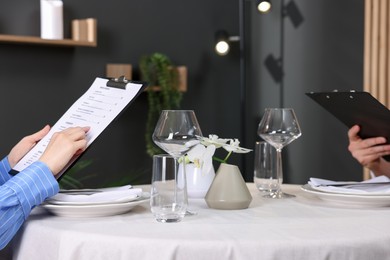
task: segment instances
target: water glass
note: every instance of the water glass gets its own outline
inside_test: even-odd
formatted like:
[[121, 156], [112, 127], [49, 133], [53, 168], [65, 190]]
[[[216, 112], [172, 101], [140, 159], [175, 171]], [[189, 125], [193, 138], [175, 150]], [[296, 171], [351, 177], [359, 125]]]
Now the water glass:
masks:
[[276, 149], [268, 143], [264, 141], [259, 141], [261, 142], [256, 142], [255, 147], [254, 172], [254, 182], [258, 190], [266, 194], [272, 193], [278, 191], [277, 169], [276, 171], [277, 164], [276, 155]]
[[177, 160], [173, 157], [169, 155], [153, 155], [153, 162], [152, 181], [151, 190], [151, 198], [150, 203], [152, 212], [158, 222], [180, 222], [185, 216], [188, 204], [186, 182], [184, 171], [178, 171], [179, 166]]

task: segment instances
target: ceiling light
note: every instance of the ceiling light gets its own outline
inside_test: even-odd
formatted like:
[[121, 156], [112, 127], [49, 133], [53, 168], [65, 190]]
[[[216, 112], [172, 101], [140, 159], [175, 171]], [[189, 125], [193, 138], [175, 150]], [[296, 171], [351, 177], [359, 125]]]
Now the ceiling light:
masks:
[[269, 0], [260, 0], [257, 5], [257, 7], [258, 11], [262, 13], [266, 13], [270, 11], [271, 7], [271, 4]]
[[239, 36], [229, 36], [229, 35], [226, 31], [222, 30], [216, 32], [215, 37], [216, 42], [215, 43], [215, 50], [219, 55], [223, 56], [229, 53], [230, 47], [230, 43], [235, 41], [239, 41]]

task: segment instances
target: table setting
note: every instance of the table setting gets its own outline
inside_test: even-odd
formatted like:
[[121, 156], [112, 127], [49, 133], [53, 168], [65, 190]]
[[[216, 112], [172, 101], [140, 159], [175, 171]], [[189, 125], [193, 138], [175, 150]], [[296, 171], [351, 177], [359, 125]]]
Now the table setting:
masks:
[[339, 205], [349, 207], [385, 207], [390, 206], [390, 179], [385, 176], [379, 176], [368, 180], [360, 182], [346, 181], [335, 181], [317, 178], [310, 178], [307, 184], [304, 185], [300, 188], [307, 193], [317, 197], [324, 201], [335, 205]]
[[[64, 217], [102, 217], [128, 213], [136, 206], [145, 202], [149, 203], [150, 211], [158, 222], [179, 222], [189, 216], [195, 216], [199, 213], [192, 209], [188, 199], [199, 199], [204, 200], [209, 208], [220, 210], [237, 210], [250, 208], [253, 197], [250, 193], [238, 167], [227, 163], [228, 159], [232, 153], [247, 153], [253, 150], [240, 147], [238, 139], [222, 138], [214, 134], [204, 137], [194, 111], [190, 110], [163, 110], [157, 122], [152, 138], [156, 145], [167, 153], [153, 155], [152, 179], [149, 193], [129, 185], [118, 187], [97, 189], [61, 190], [59, 194], [47, 200], [42, 207], [54, 214]], [[294, 110], [290, 108], [267, 108], [258, 126], [257, 134], [265, 141], [258, 141], [255, 146], [254, 176], [253, 181], [261, 197], [273, 200], [293, 198], [296, 196], [282, 191], [283, 177], [283, 168], [281, 154], [283, 148], [300, 137], [302, 133]], [[312, 177], [308, 182], [300, 187], [304, 194], [318, 199], [322, 202], [351, 207], [377, 207], [390, 206], [390, 181], [388, 177], [380, 176], [367, 181], [359, 182], [340, 182]], [[228, 154], [223, 160], [215, 156], [217, 148], [223, 148]], [[220, 162], [220, 167], [215, 172], [213, 161]]]
[[[210, 208], [223, 209], [240, 209], [247, 208], [251, 202], [252, 198], [239, 169], [236, 165], [227, 164], [226, 162], [232, 153], [247, 153], [252, 150], [240, 147], [238, 139], [227, 139], [219, 138], [215, 135], [210, 135], [209, 138], [203, 137], [202, 132], [195, 114], [194, 110], [163, 110], [157, 122], [152, 138], [156, 145], [170, 155], [156, 155], [153, 158], [153, 171], [151, 197], [151, 207], [157, 221], [162, 222], [177, 222], [182, 220], [185, 215], [196, 215], [197, 213], [192, 210], [188, 209], [187, 175], [185, 164], [191, 162], [198, 167], [202, 169], [201, 174], [210, 174], [210, 170], [213, 166], [211, 161], [215, 158], [214, 153], [217, 148], [223, 147], [229, 154], [224, 159], [217, 159], [221, 164], [215, 176], [209, 184], [210, 186], [204, 190], [205, 194], [204, 198]], [[172, 157], [173, 163], [170, 169], [166, 166], [168, 157]], [[166, 157], [162, 167], [158, 159], [162, 156]], [[159, 187], [163, 187], [164, 185], [168, 187], [159, 191]], [[168, 180], [173, 186], [165, 185]], [[167, 194], [171, 191], [170, 198]], [[233, 179], [229, 176], [237, 176]]]
[[148, 192], [143, 192], [141, 188], [135, 188], [130, 185], [123, 185], [125, 186], [96, 189], [78, 189], [62, 190], [57, 194], [44, 202], [41, 207], [56, 215], [64, 217], [82, 218], [91, 217], [100, 217], [121, 214], [128, 212], [134, 207], [148, 200], [150, 196]]
[[[55, 259], [61, 254], [61, 260], [88, 259], [243, 259], [385, 259], [390, 253], [388, 246], [390, 242], [388, 219], [390, 218], [390, 209], [386, 207], [376, 208], [372, 207], [362, 208], [341, 207], [323, 202], [318, 198], [302, 190], [300, 185], [282, 184], [283, 192], [296, 196], [286, 199], [263, 198], [263, 192], [258, 190], [254, 183], [246, 183], [253, 199], [248, 208], [237, 210], [224, 210], [209, 208], [204, 199], [188, 198], [189, 209], [196, 211], [198, 215], [187, 215], [179, 222], [159, 222], [151, 212], [148, 200], [125, 213], [109, 216], [82, 218], [55, 216], [34, 212], [14, 241], [14, 259]], [[151, 190], [151, 185], [141, 185], [143, 191]], [[36, 248], [45, 248], [45, 254], [41, 254]], [[48, 240], [51, 246], [47, 247]]]
[[[349, 181], [336, 181], [312, 177], [304, 184], [283, 184], [283, 172], [280, 150], [302, 135], [293, 109], [270, 109], [259, 122], [258, 134], [266, 139], [255, 144], [253, 182], [245, 182], [239, 172], [224, 169], [231, 154], [253, 152], [240, 146], [237, 139], [224, 139], [215, 135], [203, 136], [193, 110], [162, 111], [152, 139], [167, 153], [153, 155], [151, 183], [143, 185], [126, 185], [118, 187], [95, 189], [63, 190], [48, 200], [40, 207], [55, 215], [36, 213], [30, 217], [16, 239], [14, 259], [54, 259], [59, 255], [65, 260], [70, 259], [252, 259], [342, 259], [385, 259], [390, 253], [390, 227], [387, 222], [390, 217], [390, 178], [379, 176], [363, 182]], [[207, 181], [196, 181], [188, 176], [186, 163], [197, 169], [196, 174], [207, 177]], [[44, 257], [33, 249], [42, 247], [50, 240], [51, 246]], [[216, 158], [215, 151], [218, 147], [229, 154], [224, 159]], [[215, 172], [212, 160], [220, 162], [220, 166]], [[189, 186], [194, 192], [188, 192]]]

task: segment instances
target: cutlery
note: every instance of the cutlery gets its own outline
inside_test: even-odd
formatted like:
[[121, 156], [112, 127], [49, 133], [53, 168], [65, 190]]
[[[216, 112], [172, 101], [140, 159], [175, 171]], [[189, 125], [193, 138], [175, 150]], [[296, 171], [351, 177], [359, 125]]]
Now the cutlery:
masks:
[[363, 183], [359, 182], [353, 183], [355, 182], [338, 182], [340, 183], [335, 183], [325, 184], [315, 185], [318, 187], [325, 187], [330, 186], [341, 187], [358, 186], [364, 186], [379, 185], [383, 185], [390, 184], [390, 182], [369, 182]]
[[97, 193], [103, 192], [102, 190], [92, 189], [74, 189], [70, 190], [60, 190], [60, 192], [59, 193], [71, 195], [91, 195]]

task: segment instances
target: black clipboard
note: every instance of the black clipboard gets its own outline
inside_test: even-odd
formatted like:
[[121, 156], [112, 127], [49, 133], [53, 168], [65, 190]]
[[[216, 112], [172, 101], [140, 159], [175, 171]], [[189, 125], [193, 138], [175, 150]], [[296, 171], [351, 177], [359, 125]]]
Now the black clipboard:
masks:
[[[387, 138], [387, 143], [390, 143], [390, 110], [376, 99], [370, 93], [361, 91], [339, 92], [322, 92], [314, 93], [316, 92], [306, 93], [306, 94], [342, 122], [349, 128], [355, 125], [360, 125], [359, 137], [363, 138], [377, 137], [379, 136]], [[389, 161], [390, 160], [390, 156], [386, 156], [385, 159]]]

